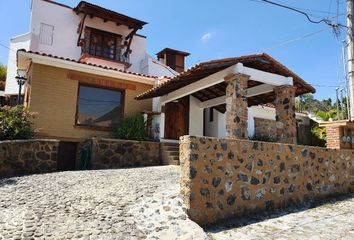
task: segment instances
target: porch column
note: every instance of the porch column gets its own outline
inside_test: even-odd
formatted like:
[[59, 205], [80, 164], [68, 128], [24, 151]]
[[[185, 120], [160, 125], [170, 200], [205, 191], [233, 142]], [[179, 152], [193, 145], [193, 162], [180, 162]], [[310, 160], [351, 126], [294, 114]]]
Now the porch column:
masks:
[[248, 116], [247, 87], [250, 76], [242, 74], [233, 74], [225, 78], [225, 82], [227, 83], [226, 92], [226, 137], [229, 138], [240, 139], [244, 139], [248, 138], [248, 123], [247, 125]]
[[276, 97], [275, 103], [276, 107], [276, 124], [277, 138], [279, 142], [286, 143], [297, 144], [297, 137], [296, 118], [295, 111], [296, 113], [295, 104], [295, 95], [296, 87], [289, 85], [282, 85], [274, 88], [274, 90]]

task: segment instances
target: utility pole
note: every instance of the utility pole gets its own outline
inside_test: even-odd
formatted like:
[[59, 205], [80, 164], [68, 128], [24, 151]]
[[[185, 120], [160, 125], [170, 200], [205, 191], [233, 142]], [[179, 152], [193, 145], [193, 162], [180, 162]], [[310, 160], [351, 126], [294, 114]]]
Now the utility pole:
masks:
[[344, 105], [343, 90], [345, 89], [341, 88], [340, 90], [341, 104], [341, 112], [342, 116], [341, 114], [341, 120], [344, 120]]
[[353, 39], [354, 41], [353, 34], [353, 0], [347, 0], [347, 22], [348, 32], [347, 41], [348, 69], [348, 81], [350, 96], [350, 116], [349, 120], [353, 120], [354, 118], [354, 44]]
[[337, 86], [336, 91], [336, 97], [337, 111], [337, 119], [339, 122], [340, 118], [339, 104], [339, 102], [340, 104], [339, 99], [338, 93], [339, 89]]

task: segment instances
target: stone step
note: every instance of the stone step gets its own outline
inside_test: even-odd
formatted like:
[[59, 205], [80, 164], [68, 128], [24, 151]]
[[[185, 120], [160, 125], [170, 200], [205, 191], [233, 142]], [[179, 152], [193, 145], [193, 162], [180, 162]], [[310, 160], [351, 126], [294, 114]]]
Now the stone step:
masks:
[[161, 149], [165, 151], [179, 151], [179, 147], [171, 146], [161, 146]]
[[179, 165], [179, 144], [173, 143], [161, 143], [161, 155], [163, 164], [168, 165]]
[[178, 156], [179, 158], [179, 151], [177, 150], [178, 151], [174, 150], [172, 151], [169, 150], [165, 152], [170, 156]]

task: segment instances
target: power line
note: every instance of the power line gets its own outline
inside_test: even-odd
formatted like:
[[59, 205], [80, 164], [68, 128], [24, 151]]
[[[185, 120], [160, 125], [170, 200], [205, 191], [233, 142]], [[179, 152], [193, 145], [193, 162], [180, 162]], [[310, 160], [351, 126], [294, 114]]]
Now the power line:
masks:
[[305, 16], [309, 22], [316, 24], [324, 23], [331, 27], [336, 33], [337, 35], [339, 31], [339, 27], [343, 27], [348, 28], [344, 25], [339, 23], [334, 23], [330, 20], [326, 18], [324, 18], [320, 20], [314, 20], [310, 18], [309, 14], [305, 12], [295, 8], [282, 4], [267, 0], [258, 0], [257, 2], [261, 1], [262, 2], [266, 3], [280, 7], [299, 13]]
[[326, 29], [322, 29], [318, 31], [317, 31], [301, 36], [284, 42], [268, 48], [263, 50], [262, 52], [265, 52], [270, 51], [275, 49], [289, 44], [294, 42], [299, 41], [312, 36], [323, 32], [329, 29], [330, 28], [324, 28]]

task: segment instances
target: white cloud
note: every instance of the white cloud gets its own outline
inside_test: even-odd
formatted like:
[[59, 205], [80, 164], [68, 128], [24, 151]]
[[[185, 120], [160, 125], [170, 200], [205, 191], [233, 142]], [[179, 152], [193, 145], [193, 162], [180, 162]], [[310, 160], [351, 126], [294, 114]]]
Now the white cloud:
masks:
[[213, 32], [209, 32], [202, 35], [204, 36], [201, 37], [201, 41], [205, 43], [209, 41], [214, 35], [214, 33]]

